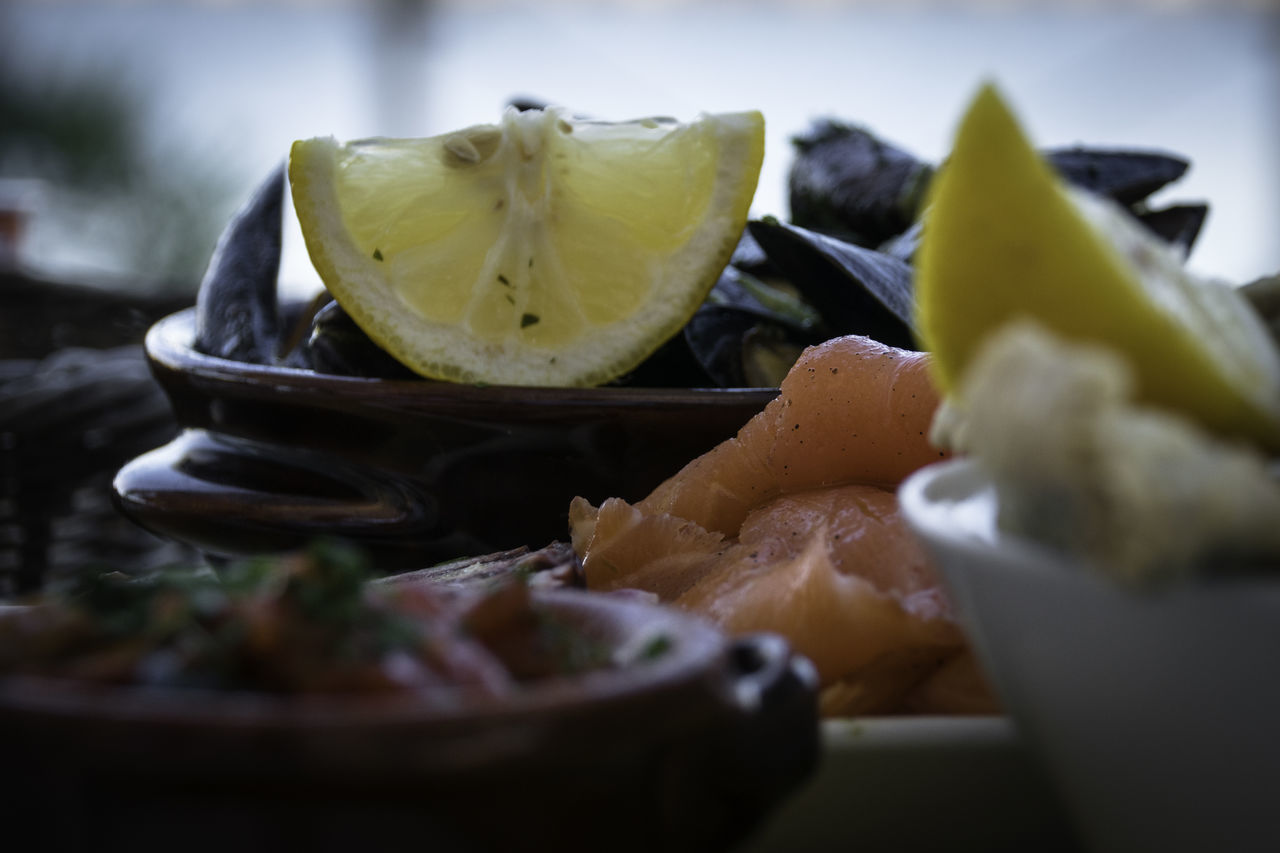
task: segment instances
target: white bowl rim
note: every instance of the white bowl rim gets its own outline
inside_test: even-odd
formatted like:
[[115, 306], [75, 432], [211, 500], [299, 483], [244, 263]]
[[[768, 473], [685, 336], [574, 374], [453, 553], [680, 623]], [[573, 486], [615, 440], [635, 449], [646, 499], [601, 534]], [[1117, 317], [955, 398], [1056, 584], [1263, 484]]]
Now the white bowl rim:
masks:
[[1016, 565], [1021, 572], [1062, 578], [1065, 574], [1134, 594], [1161, 592], [1176, 595], [1200, 591], [1210, 587], [1219, 591], [1265, 590], [1273, 596], [1280, 582], [1280, 573], [1259, 572], [1216, 575], [1201, 573], [1176, 578], [1176, 582], [1127, 585], [1083, 560], [1021, 536], [998, 530], [996, 516], [998, 505], [992, 478], [979, 460], [969, 457], [957, 457], [920, 468], [899, 485], [898, 498], [903, 520], [916, 535], [930, 544], [965, 554], [970, 560], [979, 560], [988, 571]]

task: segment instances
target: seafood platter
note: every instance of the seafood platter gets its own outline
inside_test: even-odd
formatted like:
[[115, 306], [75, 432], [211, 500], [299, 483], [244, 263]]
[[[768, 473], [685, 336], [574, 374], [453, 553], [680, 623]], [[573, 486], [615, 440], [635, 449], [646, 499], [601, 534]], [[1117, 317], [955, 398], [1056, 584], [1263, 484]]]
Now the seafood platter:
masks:
[[[1280, 280], [1201, 282], [1184, 269], [1210, 207], [1151, 201], [1191, 167], [1179, 154], [1152, 148], [1036, 148], [994, 86], [984, 86], [962, 116], [951, 156], [931, 164], [848, 119], [819, 119], [793, 139], [788, 216], [746, 216], [755, 174], [720, 192], [753, 150], [751, 117], [594, 124], [541, 104], [513, 105], [500, 123], [428, 140], [299, 143], [225, 228], [193, 307], [158, 322], [145, 339], [151, 371], [172, 405], [180, 435], [122, 467], [114, 482], [117, 508], [146, 529], [203, 555], [198, 564], [138, 575], [125, 566], [97, 567], [0, 608], [0, 740], [27, 785], [7, 801], [48, 826], [49, 849], [150, 849], [198, 834], [197, 847], [432, 849], [925, 850], [1265, 849], [1276, 838], [1258, 792], [1275, 791], [1280, 755], [1246, 747], [1280, 706], [1262, 668], [1276, 638], [1280, 417]], [[681, 234], [728, 233], [729, 243], [673, 237], [644, 216], [599, 229], [660, 258], [645, 269], [703, 269], [693, 302], [672, 328], [648, 332], [624, 272], [611, 284], [574, 285], [573, 260], [609, 252], [562, 239], [554, 229], [608, 200], [590, 159], [658, 136], [650, 162], [713, 156], [706, 211], [738, 204], [737, 218], [695, 211]], [[577, 355], [552, 335], [557, 302], [541, 293], [550, 256], [584, 317], [620, 317], [616, 339], [647, 334], [645, 350], [602, 381], [520, 381], [495, 332], [456, 363], [405, 337], [446, 338], [510, 315], [524, 361], [546, 353], [549, 378]], [[465, 216], [369, 203], [366, 182], [480, 181], [483, 172], [511, 193], [485, 202], [479, 261], [461, 259]], [[481, 269], [494, 298], [460, 320], [404, 296], [398, 276], [428, 255], [435, 270]], [[327, 290], [308, 302], [282, 300], [276, 289], [289, 192]], [[664, 204], [663, 179], [635, 156], [611, 177]], [[414, 245], [380, 218], [383, 206], [414, 222]], [[545, 165], [580, 143], [574, 174]], [[558, 187], [565, 207], [541, 207], [538, 187]], [[383, 285], [399, 295], [394, 317], [378, 313]], [[1182, 382], [1161, 382], [1153, 363], [1175, 366]]]

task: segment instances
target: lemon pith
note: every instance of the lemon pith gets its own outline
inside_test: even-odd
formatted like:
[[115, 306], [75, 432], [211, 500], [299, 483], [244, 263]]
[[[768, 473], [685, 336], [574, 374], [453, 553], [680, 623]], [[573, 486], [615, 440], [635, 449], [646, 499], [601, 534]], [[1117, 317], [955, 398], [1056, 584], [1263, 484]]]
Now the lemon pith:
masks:
[[1067, 337], [1101, 343], [1121, 353], [1135, 370], [1142, 401], [1179, 411], [1220, 432], [1280, 447], [1280, 356], [1264, 327], [1232, 287], [1190, 277], [1172, 251], [1145, 233], [1126, 213], [1109, 203], [1068, 189], [1038, 154], [995, 89], [984, 85], [961, 121], [952, 152], [931, 186], [916, 275], [916, 313], [922, 344], [934, 353], [938, 381], [950, 391], [990, 334], [1014, 319], [1030, 318]]
[[370, 337], [416, 372], [437, 379], [523, 385], [589, 385], [602, 383], [634, 367], [688, 321], [729, 259], [744, 227], [763, 156], [763, 119], [758, 112], [710, 116], [686, 124], [664, 119], [611, 123], [569, 119], [559, 110], [509, 111], [497, 125], [481, 125], [423, 140], [373, 139], [341, 145], [329, 137], [295, 142], [289, 160], [295, 206], [310, 256], [326, 287]]

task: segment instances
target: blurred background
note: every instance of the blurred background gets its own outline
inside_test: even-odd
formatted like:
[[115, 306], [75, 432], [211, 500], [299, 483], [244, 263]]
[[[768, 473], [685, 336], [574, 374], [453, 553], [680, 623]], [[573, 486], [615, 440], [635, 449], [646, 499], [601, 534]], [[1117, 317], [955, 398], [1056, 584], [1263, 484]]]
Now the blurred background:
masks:
[[[514, 0], [299, 0], [259, 3], [230, 0], [5, 0], [0, 12], [0, 202], [25, 220], [15, 251], [22, 264], [53, 277], [133, 290], [193, 292], [222, 224], [297, 138], [311, 136], [427, 135], [495, 119], [511, 97], [530, 95], [608, 119], [759, 108], [768, 120], [767, 156], [753, 213], [785, 215], [789, 138], [823, 114], [859, 122], [924, 158], [942, 157], [957, 119], [980, 80], [1000, 82], [1039, 144], [1079, 143], [1161, 147], [1190, 157], [1193, 168], [1163, 198], [1207, 200], [1212, 210], [1190, 264], [1203, 272], [1241, 281], [1280, 270], [1280, 10], [1274, 2], [1034, 2], [971, 2], [640, 0], [529, 2]], [[295, 232], [287, 236], [284, 284], [302, 291], [318, 285]]]
[[[766, 157], [752, 214], [786, 216], [790, 140], [821, 116], [857, 123], [931, 162], [944, 156], [958, 118], [981, 81], [997, 81], [1040, 146], [1091, 145], [1166, 149], [1191, 159], [1191, 170], [1152, 202], [1207, 201], [1211, 212], [1188, 263], [1198, 271], [1240, 283], [1280, 271], [1280, 6], [1270, 0], [1076, 0], [897, 0], [662, 0], [558, 0], [298, 0], [257, 3], [226, 0], [0, 0], [0, 593], [34, 588], [46, 573], [91, 562], [138, 566], [179, 557], [112, 511], [110, 479], [124, 462], [167, 441], [176, 430], [166, 399], [150, 377], [139, 342], [152, 321], [192, 302], [222, 226], [300, 137], [426, 136], [496, 119], [511, 98], [537, 98], [611, 120], [759, 108], [767, 120]], [[306, 296], [320, 287], [289, 210], [280, 283], [287, 294]]]

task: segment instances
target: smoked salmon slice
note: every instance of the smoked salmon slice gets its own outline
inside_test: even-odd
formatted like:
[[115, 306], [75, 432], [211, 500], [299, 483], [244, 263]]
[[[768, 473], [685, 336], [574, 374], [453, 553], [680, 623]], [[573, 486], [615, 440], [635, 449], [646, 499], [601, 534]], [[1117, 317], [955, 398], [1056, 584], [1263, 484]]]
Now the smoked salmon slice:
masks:
[[963, 664], [965, 642], [934, 569], [900, 517], [894, 488], [911, 472], [944, 456], [926, 437], [940, 398], [932, 383], [928, 355], [886, 346], [863, 336], [837, 338], [806, 350], [783, 381], [779, 396], [730, 439], [695, 460], [634, 505], [613, 497], [596, 507], [579, 497], [570, 506], [570, 529], [590, 589], [639, 588], [656, 594], [663, 601], [706, 617], [731, 633], [766, 630], [780, 633], [815, 664], [824, 688], [824, 712], [873, 713], [898, 707], [908, 697], [950, 696], [970, 710], [991, 704], [964, 691], [925, 689], [930, 676], [946, 671], [953, 686], [958, 661]]
[[913, 471], [946, 455], [928, 443], [927, 434], [939, 397], [931, 381], [928, 354], [889, 347], [866, 337], [846, 336], [806, 349], [782, 382], [779, 396], [739, 431], [738, 435], [693, 461], [638, 504], [647, 512], [667, 513], [696, 522], [706, 529], [734, 536], [750, 508], [780, 494], [834, 484], [855, 483], [893, 488]]

